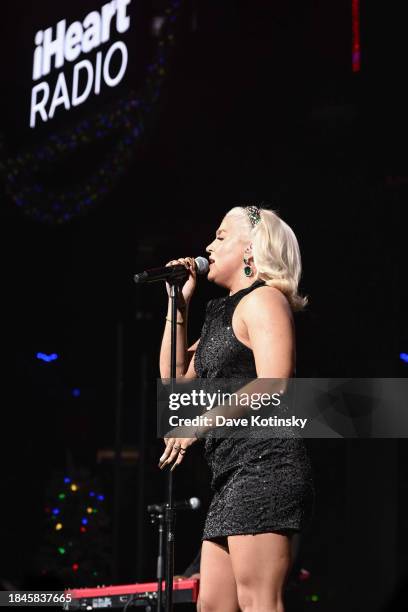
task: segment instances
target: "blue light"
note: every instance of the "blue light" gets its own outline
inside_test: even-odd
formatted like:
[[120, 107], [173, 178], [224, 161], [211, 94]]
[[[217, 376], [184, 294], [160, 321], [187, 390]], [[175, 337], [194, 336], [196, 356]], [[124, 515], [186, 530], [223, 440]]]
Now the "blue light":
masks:
[[52, 512], [54, 515], [58, 515], [60, 512], [61, 511], [57, 508], [54, 508], [52, 511]]
[[98, 495], [97, 498], [99, 501], [103, 501], [104, 500], [104, 496], [102, 495]]
[[408, 363], [408, 353], [400, 353], [400, 357], [403, 362]]
[[95, 495], [95, 492], [92, 491], [88, 494], [92, 497], [96, 496]]
[[79, 397], [81, 393], [80, 390], [81, 389], [75, 388], [73, 389], [72, 390], [72, 396], [75, 397]]
[[64, 478], [64, 483], [66, 483], [66, 484], [71, 482], [71, 479], [67, 477]]
[[54, 353], [48, 355], [45, 353], [39, 352], [38, 351], [36, 355], [37, 359], [41, 360], [45, 362], [49, 362], [54, 361], [57, 359], [58, 359], [58, 354]]
[[88, 519], [84, 518], [83, 518], [81, 522], [82, 522], [83, 525], [87, 525], [88, 523]]

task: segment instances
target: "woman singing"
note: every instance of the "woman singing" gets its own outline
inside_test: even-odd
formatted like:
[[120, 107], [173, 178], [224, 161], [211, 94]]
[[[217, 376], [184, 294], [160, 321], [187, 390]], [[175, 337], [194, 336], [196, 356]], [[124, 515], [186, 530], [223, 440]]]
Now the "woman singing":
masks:
[[[217, 438], [208, 434], [205, 441], [205, 455], [211, 470], [214, 495], [206, 519], [202, 541], [199, 610], [227, 612], [283, 612], [283, 589], [290, 568], [292, 536], [308, 525], [313, 513], [314, 489], [311, 464], [302, 438], [289, 436], [273, 438]], [[274, 211], [254, 206], [231, 208], [216, 231], [216, 237], [207, 248], [210, 264], [208, 279], [228, 290], [228, 296], [208, 301], [205, 319], [200, 338], [188, 349], [187, 328], [189, 307], [196, 284], [195, 260], [189, 257], [171, 261], [167, 265], [184, 264], [191, 274], [180, 290], [177, 317], [177, 378], [284, 379], [295, 376], [295, 337], [293, 312], [304, 308], [308, 300], [297, 293], [301, 271], [301, 261], [298, 243], [294, 232]], [[190, 445], [198, 440], [194, 438], [165, 438], [166, 447], [159, 464], [161, 469], [171, 464], [173, 470], [183, 459]], [[169, 378], [171, 305], [170, 300], [160, 355], [161, 378]]]

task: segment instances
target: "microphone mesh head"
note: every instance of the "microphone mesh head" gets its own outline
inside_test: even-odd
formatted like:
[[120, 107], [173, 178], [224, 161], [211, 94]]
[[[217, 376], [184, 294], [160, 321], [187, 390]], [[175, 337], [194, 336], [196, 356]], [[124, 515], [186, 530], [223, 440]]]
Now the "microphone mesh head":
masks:
[[209, 268], [209, 263], [207, 259], [201, 256], [200, 256], [196, 258], [195, 257], [195, 261], [197, 269], [197, 274], [202, 275], [208, 272]]
[[191, 509], [194, 510], [200, 508], [201, 504], [201, 503], [200, 499], [196, 497], [192, 497], [189, 501]]

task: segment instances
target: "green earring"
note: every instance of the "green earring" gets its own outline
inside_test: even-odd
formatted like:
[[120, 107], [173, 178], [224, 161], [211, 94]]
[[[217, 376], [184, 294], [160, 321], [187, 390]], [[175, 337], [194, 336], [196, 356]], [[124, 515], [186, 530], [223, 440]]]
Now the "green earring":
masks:
[[244, 272], [245, 276], [249, 277], [253, 275], [253, 271], [251, 267], [250, 265], [249, 267], [248, 261], [246, 257], [244, 257], [243, 260], [245, 264], [244, 268]]

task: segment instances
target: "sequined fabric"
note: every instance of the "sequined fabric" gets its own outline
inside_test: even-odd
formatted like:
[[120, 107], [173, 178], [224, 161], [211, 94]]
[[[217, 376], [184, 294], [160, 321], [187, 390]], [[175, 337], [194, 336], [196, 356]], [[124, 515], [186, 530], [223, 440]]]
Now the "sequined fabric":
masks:
[[[202, 539], [212, 539], [230, 535], [252, 534], [286, 530], [300, 531], [308, 524], [313, 513], [315, 495], [311, 463], [303, 439], [288, 428], [281, 430], [271, 439], [270, 427], [267, 432], [255, 431], [247, 438], [229, 436], [221, 438], [213, 432], [207, 434], [205, 442], [205, 456], [212, 473], [211, 485], [214, 493], [205, 524]], [[205, 320], [195, 356], [195, 368], [199, 378], [249, 379], [257, 376], [253, 352], [236, 338], [232, 328], [232, 316], [239, 301], [251, 291], [263, 285], [265, 281], [255, 281], [251, 286], [226, 297], [210, 300], [207, 305]]]

